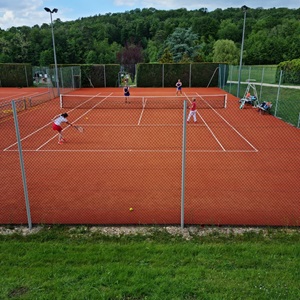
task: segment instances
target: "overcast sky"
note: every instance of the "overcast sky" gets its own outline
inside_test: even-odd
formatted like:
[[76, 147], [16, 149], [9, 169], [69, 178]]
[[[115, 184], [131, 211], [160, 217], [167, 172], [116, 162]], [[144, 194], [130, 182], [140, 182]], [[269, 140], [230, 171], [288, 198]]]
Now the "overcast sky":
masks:
[[300, 7], [300, 0], [250, 0], [244, 1], [226, 0], [190, 0], [186, 1], [174, 0], [34, 0], [30, 1], [26, 0], [0, 0], [0, 29], [7, 29], [11, 27], [40, 25], [44, 23], [50, 23], [50, 15], [44, 11], [44, 7], [54, 8], [58, 8], [58, 13], [53, 15], [53, 20], [60, 18], [63, 22], [78, 19], [82, 17], [94, 16], [94, 15], [118, 12], [123, 12], [138, 8], [147, 8], [152, 7], [157, 9], [168, 10], [182, 8], [190, 10], [205, 8], [209, 11], [213, 11], [217, 8], [225, 9], [231, 7], [239, 7], [246, 5], [251, 8], [264, 7], [262, 8], [285, 7], [293, 9]]

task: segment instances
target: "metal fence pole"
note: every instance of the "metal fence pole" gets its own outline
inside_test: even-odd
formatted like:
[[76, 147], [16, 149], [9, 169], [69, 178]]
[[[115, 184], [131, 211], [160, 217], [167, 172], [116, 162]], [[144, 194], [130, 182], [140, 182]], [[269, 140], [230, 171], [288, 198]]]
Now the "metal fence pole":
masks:
[[264, 80], [264, 73], [265, 69], [264, 66], [262, 70], [261, 81], [260, 92], [259, 96], [259, 100], [263, 99], [262, 98], [262, 91]]
[[278, 105], [279, 99], [280, 90], [282, 78], [282, 74], [283, 72], [281, 69], [280, 74], [279, 82], [278, 86], [277, 97], [276, 102], [274, 115], [277, 116]]
[[182, 146], [182, 168], [181, 187], [181, 227], [183, 230], [184, 226], [184, 213], [185, 193], [185, 178], [186, 158], [186, 123], [187, 101], [187, 100], [184, 101], [183, 114], [183, 127]]
[[26, 209], [27, 214], [28, 226], [30, 230], [32, 229], [32, 225], [30, 209], [28, 193], [26, 178], [24, 162], [23, 157], [21, 141], [19, 129], [17, 114], [16, 105], [14, 99], [12, 102], [12, 106], [14, 121], [15, 126], [18, 149], [19, 154], [20, 164], [22, 175], [23, 187], [25, 199]]

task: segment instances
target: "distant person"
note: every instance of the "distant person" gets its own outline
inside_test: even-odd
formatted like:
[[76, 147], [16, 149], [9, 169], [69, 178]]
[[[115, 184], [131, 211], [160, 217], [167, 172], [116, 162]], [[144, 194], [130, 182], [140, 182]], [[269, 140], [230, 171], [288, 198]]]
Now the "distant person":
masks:
[[71, 126], [74, 126], [70, 123], [69, 123], [67, 119], [68, 115], [67, 113], [64, 113], [59, 116], [57, 116], [51, 120], [54, 120], [52, 124], [52, 129], [58, 131], [58, 144], [63, 144], [61, 143], [66, 142], [66, 140], [62, 134], [62, 126], [61, 128], [62, 123], [65, 123]]
[[182, 95], [182, 83], [180, 79], [179, 78], [176, 84], [176, 94], [178, 97], [179, 94]]
[[196, 100], [194, 97], [192, 100], [192, 103], [190, 107], [189, 106], [190, 111], [187, 119], [187, 123], [189, 123], [191, 117], [193, 117], [194, 123], [197, 123], [197, 119], [196, 116], [197, 112], [196, 105]]
[[125, 98], [125, 103], [130, 103], [129, 100], [130, 93], [129, 90], [129, 86], [126, 84], [123, 89]]

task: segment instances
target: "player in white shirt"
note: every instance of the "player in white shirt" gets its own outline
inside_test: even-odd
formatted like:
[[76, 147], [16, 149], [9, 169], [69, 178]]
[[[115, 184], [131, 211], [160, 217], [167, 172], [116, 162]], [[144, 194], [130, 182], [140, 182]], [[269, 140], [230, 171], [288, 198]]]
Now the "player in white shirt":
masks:
[[52, 124], [52, 129], [58, 131], [58, 144], [61, 144], [66, 141], [66, 140], [62, 134], [62, 126], [61, 128], [62, 123], [65, 123], [71, 126], [74, 126], [70, 123], [69, 123], [67, 119], [68, 115], [67, 113], [64, 113], [59, 116], [54, 118], [53, 120], [54, 120]]

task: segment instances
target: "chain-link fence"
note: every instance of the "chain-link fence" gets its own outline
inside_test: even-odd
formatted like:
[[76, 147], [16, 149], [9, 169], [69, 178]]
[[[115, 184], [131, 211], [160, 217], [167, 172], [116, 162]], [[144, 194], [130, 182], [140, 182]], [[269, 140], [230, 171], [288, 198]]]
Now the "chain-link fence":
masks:
[[[290, 83], [291, 79], [289, 72], [285, 71], [278, 71], [277, 66], [271, 66], [267, 67], [261, 66], [243, 66], [241, 70], [240, 83], [240, 89], [238, 89], [239, 66], [229, 66], [223, 65], [222, 71], [220, 73], [220, 78], [227, 78], [227, 80], [220, 80], [220, 87], [239, 98], [245, 97], [245, 92], [250, 84], [255, 87], [255, 92], [251, 87], [249, 92], [253, 93], [257, 93], [259, 103], [266, 102], [272, 102], [271, 114], [299, 128], [300, 116], [300, 83]], [[300, 78], [300, 72], [296, 75], [293, 71], [293, 78], [295, 77]], [[237, 90], [241, 91], [239, 95], [237, 95]]]
[[[58, 80], [60, 93], [67, 93], [71, 91], [76, 89], [81, 88], [81, 70], [80, 66], [72, 66], [68, 67], [58, 67]], [[59, 95], [57, 89], [58, 85], [56, 81], [56, 76], [54, 68], [42, 67], [38, 67], [36, 66], [32, 68], [33, 72], [33, 80], [34, 86], [41, 87], [49, 87], [53, 88], [53, 92], [56, 97]]]
[[[18, 112], [15, 101], [15, 119], [7, 118], [0, 123], [1, 133], [1, 204], [0, 223], [5, 224], [105, 224], [175, 224], [241, 225], [298, 226], [300, 219], [300, 189], [298, 184], [300, 176], [300, 133], [298, 129], [271, 115], [262, 115], [254, 109], [240, 109], [235, 96], [219, 97], [223, 90], [209, 90], [209, 97], [200, 89], [186, 90], [183, 98], [170, 95], [153, 97], [153, 90], [146, 96], [146, 89], [135, 89], [127, 104], [122, 96], [110, 97], [120, 89], [111, 89], [103, 98], [104, 90], [93, 91], [91, 95], [74, 97], [63, 110], [69, 114], [68, 119], [74, 125], [84, 127], [83, 133], [68, 125], [64, 126], [62, 132], [66, 140], [59, 145], [57, 132], [52, 129], [52, 118], [61, 114], [59, 98], [46, 102], [35, 109]], [[186, 123], [190, 111], [184, 104], [185, 99], [190, 107], [193, 97], [197, 102], [196, 124], [193, 117]], [[215, 98], [219, 98], [223, 105], [216, 105]], [[155, 93], [167, 93], [160, 90]]]

